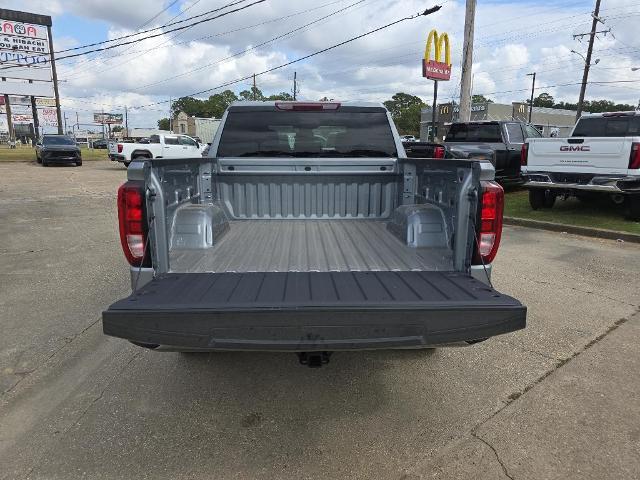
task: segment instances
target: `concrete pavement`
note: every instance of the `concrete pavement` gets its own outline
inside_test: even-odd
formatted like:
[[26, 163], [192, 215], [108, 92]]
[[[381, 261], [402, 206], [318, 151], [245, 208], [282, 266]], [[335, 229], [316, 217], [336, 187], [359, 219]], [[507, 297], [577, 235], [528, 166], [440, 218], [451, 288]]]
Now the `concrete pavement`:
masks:
[[506, 228], [493, 276], [497, 288], [522, 300], [530, 308], [528, 329], [462, 349], [439, 349], [435, 353], [410, 351], [339, 353], [320, 371], [300, 367], [292, 354], [224, 353], [192, 356], [143, 350], [101, 334], [100, 311], [113, 301], [127, 294], [129, 276], [118, 244], [114, 192], [125, 176], [124, 168], [105, 162], [88, 162], [81, 168], [41, 168], [33, 164], [0, 165], [0, 256], [2, 260], [0, 302], [0, 386], [0, 478], [346, 478], [633, 478], [640, 470], [640, 421], [633, 397], [640, 384], [638, 368], [640, 246], [515, 227]]

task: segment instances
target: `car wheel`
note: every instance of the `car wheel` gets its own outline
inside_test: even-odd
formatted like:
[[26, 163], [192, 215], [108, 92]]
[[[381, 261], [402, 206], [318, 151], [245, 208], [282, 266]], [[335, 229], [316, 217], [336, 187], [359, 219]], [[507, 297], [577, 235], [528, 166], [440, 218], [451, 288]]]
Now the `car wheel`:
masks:
[[543, 207], [547, 209], [551, 209], [554, 205], [555, 204], [556, 196], [554, 193], [548, 191], [544, 191], [544, 194]]
[[635, 221], [640, 221], [640, 195], [631, 195], [626, 197], [625, 217], [630, 220]]
[[533, 210], [538, 210], [544, 207], [545, 191], [541, 189], [531, 188], [533, 189], [529, 189], [529, 201], [530, 205]]
[[78, 161], [77, 163], [76, 161], [76, 166], [78, 166], [78, 167], [82, 166], [82, 161]]
[[41, 159], [41, 163], [43, 167], [47, 167], [48, 165], [48, 163], [43, 159]]
[[36, 162], [38, 163], [42, 163], [42, 161], [40, 157], [38, 156], [36, 156]]

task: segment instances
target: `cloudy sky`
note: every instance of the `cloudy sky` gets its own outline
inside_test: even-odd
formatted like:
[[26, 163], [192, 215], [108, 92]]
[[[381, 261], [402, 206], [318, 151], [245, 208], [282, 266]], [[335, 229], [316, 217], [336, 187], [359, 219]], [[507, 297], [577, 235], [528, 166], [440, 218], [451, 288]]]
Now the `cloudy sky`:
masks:
[[[417, 95], [430, 102], [433, 83], [421, 77], [420, 63], [426, 38], [432, 28], [450, 33], [453, 69], [451, 81], [440, 84], [439, 101], [458, 100], [465, 1], [381, 0], [267, 0], [243, 10], [185, 29], [114, 49], [73, 58], [61, 58], [79, 51], [57, 53], [63, 110], [74, 120], [77, 111], [81, 122], [88, 122], [92, 111], [122, 112], [125, 104], [129, 109], [130, 126], [151, 127], [168, 112], [169, 99], [215, 88], [228, 82], [275, 67], [437, 4], [444, 6], [437, 14], [404, 22], [318, 56], [258, 77], [257, 84], [267, 94], [292, 90], [293, 72], [297, 71], [302, 99], [316, 100], [322, 97], [383, 101], [400, 91]], [[525, 74], [537, 71], [537, 93], [548, 92], [558, 100], [577, 101], [584, 60], [570, 50], [586, 53], [587, 41], [576, 41], [572, 35], [589, 31], [594, 1], [534, 0], [478, 0], [475, 33], [473, 93], [483, 94], [499, 102], [520, 101], [528, 97], [532, 79]], [[232, 0], [5, 0], [4, 7], [52, 15], [55, 50], [62, 50], [114, 38], [174, 22], [228, 5]], [[593, 57], [600, 60], [591, 70], [590, 82], [616, 82], [589, 84], [586, 98], [604, 98], [636, 105], [640, 96], [640, 72], [631, 69], [640, 66], [640, 43], [633, 29], [640, 20], [640, 0], [602, 0], [600, 29], [612, 29], [610, 34], [597, 36]], [[227, 87], [238, 92], [251, 86], [247, 80]], [[227, 9], [251, 4], [257, 0], [247, 0]], [[222, 12], [203, 15], [198, 20], [210, 18]]]

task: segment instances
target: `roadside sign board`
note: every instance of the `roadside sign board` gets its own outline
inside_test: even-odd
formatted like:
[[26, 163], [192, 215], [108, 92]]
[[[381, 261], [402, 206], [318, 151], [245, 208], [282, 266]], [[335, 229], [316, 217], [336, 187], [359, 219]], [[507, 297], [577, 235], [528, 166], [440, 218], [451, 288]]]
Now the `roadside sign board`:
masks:
[[[49, 46], [48, 28], [50, 24], [50, 17], [39, 15], [33, 15], [22, 12], [0, 9], [0, 69], [3, 79], [0, 83], [0, 94], [39, 96], [49, 97], [53, 95], [53, 88], [51, 64], [51, 54]], [[27, 22], [24, 18], [30, 18], [44, 22], [41, 24]]]
[[123, 124], [123, 114], [113, 113], [102, 113], [94, 112], [93, 117], [94, 123], [101, 124]]

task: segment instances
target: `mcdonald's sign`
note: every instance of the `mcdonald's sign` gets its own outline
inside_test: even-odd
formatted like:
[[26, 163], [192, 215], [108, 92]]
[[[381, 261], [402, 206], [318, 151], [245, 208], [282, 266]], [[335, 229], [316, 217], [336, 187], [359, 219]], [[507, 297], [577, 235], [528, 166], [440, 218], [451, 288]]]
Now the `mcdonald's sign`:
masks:
[[[443, 32], [439, 35], [434, 28], [429, 34], [426, 45], [424, 58], [422, 63], [423, 77], [433, 80], [446, 81], [450, 80], [451, 72], [450, 44], [448, 34]], [[434, 48], [434, 59], [431, 58], [431, 54], [432, 44]], [[442, 57], [444, 52], [444, 60]]]

